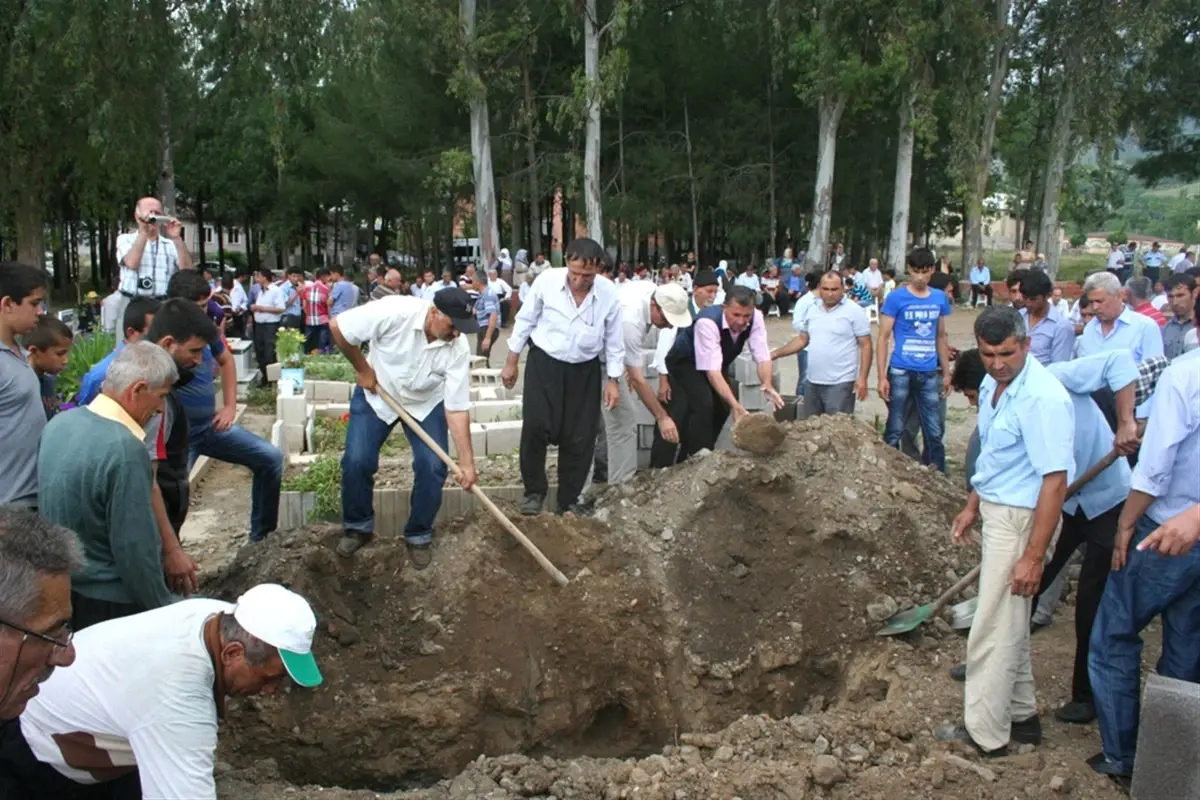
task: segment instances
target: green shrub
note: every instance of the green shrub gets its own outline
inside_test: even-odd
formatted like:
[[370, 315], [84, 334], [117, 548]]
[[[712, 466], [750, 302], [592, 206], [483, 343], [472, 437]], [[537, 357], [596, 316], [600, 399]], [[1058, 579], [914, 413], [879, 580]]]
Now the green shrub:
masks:
[[92, 335], [77, 337], [69, 353], [67, 366], [56, 377], [56, 386], [60, 396], [67, 400], [73, 398], [79, 389], [82, 378], [92, 367], [110, 354], [116, 346], [115, 334], [97, 332]]
[[290, 328], [282, 328], [277, 331], [276, 340], [276, 358], [281, 365], [288, 367], [300, 366], [303, 357], [303, 350], [305, 338], [301, 332]]
[[333, 519], [340, 515], [341, 468], [339, 456], [322, 455], [306, 468], [303, 472], [284, 481], [282, 487], [286, 491], [310, 492], [315, 494], [314, 517], [321, 519]]
[[349, 361], [343, 356], [339, 354], [313, 355], [305, 356], [301, 362], [306, 380], [324, 380], [348, 382], [352, 383], [356, 380], [355, 372]]

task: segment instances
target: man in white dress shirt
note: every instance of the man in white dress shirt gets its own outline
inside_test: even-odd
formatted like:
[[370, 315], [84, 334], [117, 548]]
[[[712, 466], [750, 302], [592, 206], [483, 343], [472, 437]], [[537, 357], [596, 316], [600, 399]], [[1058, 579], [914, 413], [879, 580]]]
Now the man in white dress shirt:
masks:
[[656, 287], [644, 282], [635, 282], [621, 288], [620, 295], [627, 386], [620, 386], [620, 400], [617, 407], [603, 410], [607, 445], [607, 478], [610, 485], [620, 484], [630, 479], [637, 470], [637, 422], [633, 402], [634, 393], [654, 416], [660, 434], [664, 440], [673, 444], [678, 443], [679, 437], [676, 426], [645, 377], [645, 369], [655, 352], [660, 329], [688, 328], [693, 321], [687, 294], [678, 283], [673, 282]]
[[276, 337], [287, 302], [284, 288], [274, 283], [274, 277], [270, 270], [264, 268], [257, 271], [255, 277], [260, 289], [256, 304], [249, 307], [254, 316], [253, 342], [257, 363], [265, 380], [267, 373], [267, 366], [275, 362], [276, 348]]
[[[464, 290], [453, 287], [442, 289], [424, 299], [396, 295], [350, 309], [329, 322], [332, 339], [356, 370], [356, 386], [350, 402], [350, 416], [342, 465], [342, 500], [343, 536], [336, 549], [341, 556], [350, 556], [373, 538], [375, 524], [373, 501], [374, 477], [378, 469], [380, 449], [400, 418], [376, 391], [380, 387], [391, 395], [444, 451], [449, 449], [449, 435], [454, 437], [463, 489], [468, 489], [477, 481], [470, 432], [470, 346], [465, 335], [479, 331], [472, 300]], [[406, 424], [403, 429], [412, 450], [414, 476], [410, 514], [403, 530], [411, 564], [420, 571], [432, 562], [433, 525], [441, 505], [448, 466]], [[364, 356], [360, 346], [369, 343], [369, 354]]]
[[[137, 203], [133, 214], [138, 231], [119, 235], [116, 241], [116, 255], [120, 270], [118, 292], [122, 299], [114, 309], [114, 319], [121, 320], [130, 301], [138, 297], [151, 297], [162, 300], [166, 298], [169, 280], [179, 269], [191, 269], [194, 264], [182, 238], [182, 227], [177, 219], [165, 217], [161, 202], [155, 197], [143, 197]], [[124, 332], [117, 325], [117, 339], [124, 341]], [[166, 237], [160, 236], [160, 225], [166, 225]]]
[[526, 516], [540, 513], [549, 488], [544, 463], [549, 444], [558, 444], [558, 510], [561, 514], [575, 507], [586, 482], [593, 459], [600, 418], [601, 393], [604, 407], [614, 409], [620, 398], [619, 383], [625, 372], [621, 309], [616, 284], [598, 274], [606, 253], [596, 241], [582, 237], [571, 242], [565, 250], [566, 268], [546, 270], [534, 281], [526, 301], [518, 312], [508, 344], [509, 354], [501, 376], [506, 388], [514, 388], [518, 378], [520, 353], [529, 345], [523, 400], [520, 463], [525, 494], [521, 509]]
[[500, 304], [500, 326], [505, 327], [511, 319], [513, 287], [501, 277], [495, 265], [487, 268], [487, 288], [495, 294]]

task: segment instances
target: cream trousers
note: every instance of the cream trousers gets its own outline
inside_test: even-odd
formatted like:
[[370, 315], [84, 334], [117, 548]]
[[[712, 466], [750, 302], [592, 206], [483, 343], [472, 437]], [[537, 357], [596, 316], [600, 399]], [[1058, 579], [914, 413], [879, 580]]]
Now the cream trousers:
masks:
[[1029, 646], [1032, 599], [1011, 594], [1011, 578], [1013, 569], [1029, 542], [1034, 518], [1034, 510], [981, 501], [982, 533], [982, 556], [977, 605], [967, 645], [964, 723], [973, 740], [985, 750], [994, 750], [1009, 744], [1011, 722], [1027, 720], [1037, 713]]

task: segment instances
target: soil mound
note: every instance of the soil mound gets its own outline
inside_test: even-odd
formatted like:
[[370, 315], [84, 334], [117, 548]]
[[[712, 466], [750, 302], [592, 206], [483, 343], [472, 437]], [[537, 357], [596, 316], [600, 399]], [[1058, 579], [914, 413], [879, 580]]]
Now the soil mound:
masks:
[[[381, 531], [372, 545], [347, 560], [334, 555], [335, 529], [314, 528], [281, 535], [241, 552], [235, 563], [205, 583], [207, 592], [230, 598], [257, 582], [283, 582], [311, 599], [319, 619], [316, 652], [327, 677], [325, 687], [234, 703], [222, 740], [222, 759], [239, 768], [267, 760], [287, 782], [389, 790], [425, 785], [460, 772], [475, 756], [508, 754], [514, 770], [538, 771], [538, 757], [642, 757], [674, 742], [681, 731], [717, 731], [746, 714], [818, 714], [831, 706], [851, 710], [886, 699], [890, 687], [878, 658], [892, 645], [873, 636], [882, 618], [929, 597], [976, 562], [977, 552], [952, 548], [949, 523], [963, 501], [961, 489], [882, 444], [874, 431], [845, 417], [827, 417], [791, 425], [779, 450], [770, 458], [717, 452], [667, 471], [648, 472], [600, 497], [594, 520], [544, 515], [517, 524], [573, 582], [559, 589], [489, 516], [471, 516], [439, 531], [433, 566], [421, 573], [409, 568], [399, 532]], [[887, 736], [910, 736], [915, 723], [907, 720]], [[915, 638], [942, 636], [942, 628], [930, 626]], [[797, 776], [779, 773], [780, 786]]]

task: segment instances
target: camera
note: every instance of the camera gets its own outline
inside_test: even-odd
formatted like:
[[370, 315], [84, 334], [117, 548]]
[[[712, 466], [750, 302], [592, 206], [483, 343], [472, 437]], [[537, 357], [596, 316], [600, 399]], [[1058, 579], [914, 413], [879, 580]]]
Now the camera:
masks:
[[148, 292], [154, 289], [154, 282], [152, 278], [148, 277], [142, 277], [138, 279], [138, 286], [141, 291]]
[[168, 224], [171, 218], [165, 215], [155, 214], [151, 214], [146, 217], [147, 222], [154, 224]]

